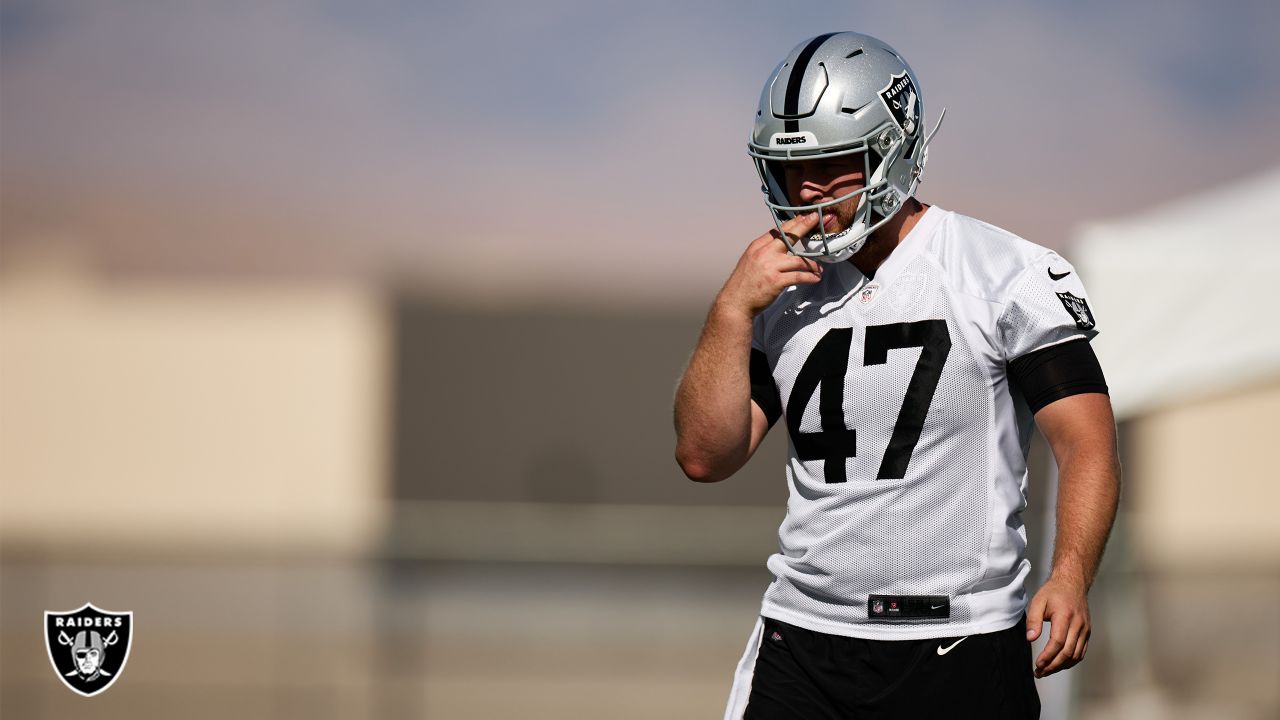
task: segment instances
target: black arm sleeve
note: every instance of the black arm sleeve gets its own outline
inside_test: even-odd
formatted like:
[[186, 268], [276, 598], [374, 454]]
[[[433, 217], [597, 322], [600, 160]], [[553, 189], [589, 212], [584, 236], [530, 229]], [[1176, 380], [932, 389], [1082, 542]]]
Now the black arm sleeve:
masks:
[[1077, 339], [1034, 351], [1010, 361], [1008, 367], [1010, 382], [1022, 392], [1033, 414], [1054, 401], [1073, 395], [1087, 393], [1109, 393], [1098, 359], [1088, 341], [1084, 339]]
[[751, 397], [765, 414], [770, 428], [778, 420], [782, 413], [780, 397], [765, 353], [753, 347], [751, 351], [749, 369], [751, 388]]

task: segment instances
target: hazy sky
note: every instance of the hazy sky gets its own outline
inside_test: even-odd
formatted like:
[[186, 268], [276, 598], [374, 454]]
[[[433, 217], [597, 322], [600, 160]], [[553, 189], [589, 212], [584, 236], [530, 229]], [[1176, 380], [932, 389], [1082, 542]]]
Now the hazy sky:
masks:
[[850, 28], [878, 36], [902, 52], [920, 77], [930, 124], [947, 107], [921, 192], [923, 199], [1006, 227], [1040, 243], [1062, 247], [1077, 225], [1172, 201], [1194, 202], [1198, 191], [1279, 165], [1280, 2], [887, 2], [527, 3], [316, 2], [4, 3], [0, 21], [0, 203], [8, 252], [53, 241], [86, 246], [109, 266], [150, 272], [283, 275], [321, 273], [408, 279], [456, 292], [556, 288], [566, 295], [620, 293], [643, 297], [710, 297], [746, 243], [770, 224], [744, 147], [761, 84], [792, 45], [821, 32]]

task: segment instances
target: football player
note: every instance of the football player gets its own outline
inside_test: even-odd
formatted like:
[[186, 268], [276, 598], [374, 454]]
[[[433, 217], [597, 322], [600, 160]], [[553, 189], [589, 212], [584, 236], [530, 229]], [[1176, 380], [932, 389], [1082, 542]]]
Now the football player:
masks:
[[[876, 38], [844, 31], [809, 39], [792, 50], [765, 82], [749, 146], [775, 227], [750, 243], [714, 301], [675, 397], [676, 460], [690, 479], [704, 483], [724, 480], [744, 465], [773, 424], [782, 419], [791, 442], [784, 471], [790, 494], [760, 613], [737, 671], [726, 718], [968, 717], [1021, 718], [1040, 714], [1034, 679], [1071, 667], [1084, 657], [1091, 631], [1087, 598], [1117, 506], [1120, 480], [1113, 418], [1103, 374], [1088, 341], [1098, 333], [1080, 276], [1061, 256], [996, 227], [915, 199], [930, 143], [919, 81], [900, 54]], [[1029, 603], [1026, 594], [1026, 457], [1034, 424], [1051, 445], [1060, 472], [1056, 539], [1051, 577]], [[1048, 622], [1049, 640], [1034, 662], [1030, 646]]]

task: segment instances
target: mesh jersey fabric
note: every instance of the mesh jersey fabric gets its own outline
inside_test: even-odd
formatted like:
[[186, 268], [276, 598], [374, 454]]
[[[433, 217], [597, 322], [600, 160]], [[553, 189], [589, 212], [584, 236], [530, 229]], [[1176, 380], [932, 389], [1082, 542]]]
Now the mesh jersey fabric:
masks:
[[[764, 594], [761, 615], [820, 632], [872, 639], [917, 639], [994, 632], [1015, 625], [1027, 607], [1023, 582], [1030, 570], [1022, 514], [1026, 507], [1026, 456], [1033, 424], [1028, 404], [1008, 382], [1007, 363], [1032, 351], [1098, 333], [1075, 268], [1054, 252], [972, 218], [931, 206], [870, 280], [848, 261], [828, 266], [820, 283], [789, 287], [754, 321], [752, 349], [764, 355], [781, 403], [789, 439], [785, 474], [789, 489], [787, 512], [779, 530], [779, 550], [766, 561], [775, 578]], [[947, 596], [951, 607], [948, 618], [872, 619], [867, 604], [872, 595]]]

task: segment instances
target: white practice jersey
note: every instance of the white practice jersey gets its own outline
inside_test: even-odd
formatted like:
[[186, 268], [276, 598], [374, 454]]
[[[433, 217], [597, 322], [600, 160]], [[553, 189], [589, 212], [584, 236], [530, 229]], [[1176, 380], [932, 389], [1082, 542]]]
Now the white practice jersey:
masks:
[[786, 516], [779, 530], [780, 548], [766, 563], [776, 577], [765, 593], [760, 614], [820, 632], [872, 639], [916, 639], [992, 632], [1014, 626], [1026, 608], [1024, 581], [1031, 567], [1025, 556], [1026, 455], [1034, 422], [1026, 402], [1007, 381], [1008, 362], [1040, 348], [1097, 334], [1084, 289], [1074, 268], [1056, 253], [974, 219], [931, 206], [870, 280], [849, 262], [827, 265], [820, 283], [790, 287], [754, 321], [753, 355], [766, 358], [790, 443], [785, 472], [790, 492]]

